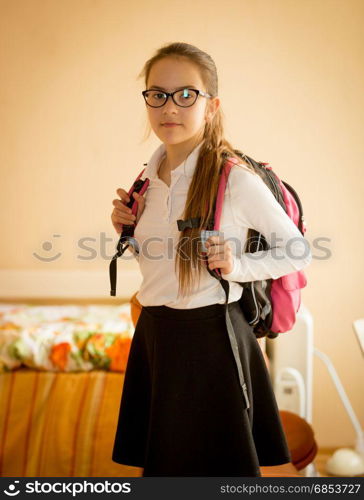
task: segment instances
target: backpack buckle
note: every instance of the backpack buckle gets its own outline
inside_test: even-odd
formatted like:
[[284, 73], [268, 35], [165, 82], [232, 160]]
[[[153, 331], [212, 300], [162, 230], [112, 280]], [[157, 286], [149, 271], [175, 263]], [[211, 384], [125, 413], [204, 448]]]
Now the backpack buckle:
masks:
[[195, 217], [197, 218], [191, 218], [184, 220], [181, 219], [177, 220], [177, 224], [178, 228], [179, 231], [183, 231], [186, 228], [198, 228], [200, 224], [200, 217]]

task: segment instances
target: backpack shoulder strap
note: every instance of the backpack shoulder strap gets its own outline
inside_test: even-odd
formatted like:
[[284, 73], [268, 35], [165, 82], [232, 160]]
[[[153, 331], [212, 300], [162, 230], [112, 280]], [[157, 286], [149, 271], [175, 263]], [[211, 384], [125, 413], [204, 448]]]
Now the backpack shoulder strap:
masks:
[[216, 201], [214, 220], [214, 230], [219, 230], [220, 226], [221, 216], [225, 191], [228, 180], [229, 175], [232, 168], [235, 164], [239, 164], [239, 162], [236, 158], [230, 157], [226, 159], [221, 173], [218, 190]]
[[[132, 197], [132, 193], [135, 191], [139, 193], [142, 196], [145, 192], [147, 189], [149, 185], [149, 178], [142, 180], [141, 177], [146, 169], [144, 168], [137, 177], [130, 189], [128, 193], [130, 200], [127, 205], [132, 210], [132, 214], [135, 215], [137, 214], [138, 204], [136, 200]], [[134, 224], [133, 227], [134, 228], [136, 224]]]
[[[132, 242], [134, 239], [134, 230], [136, 225], [135, 221], [132, 225], [123, 225], [121, 234], [116, 247], [117, 251], [110, 262], [109, 268], [110, 286], [110, 296], [116, 296], [117, 269], [117, 262], [118, 257], [122, 256], [126, 249]], [[145, 170], [144, 168], [133, 183], [128, 193], [130, 200], [127, 204], [128, 208], [131, 208], [134, 215], [137, 215], [138, 204], [136, 200], [132, 197], [132, 193], [135, 191], [142, 195], [145, 193], [149, 185], [149, 178], [141, 179], [141, 177]]]

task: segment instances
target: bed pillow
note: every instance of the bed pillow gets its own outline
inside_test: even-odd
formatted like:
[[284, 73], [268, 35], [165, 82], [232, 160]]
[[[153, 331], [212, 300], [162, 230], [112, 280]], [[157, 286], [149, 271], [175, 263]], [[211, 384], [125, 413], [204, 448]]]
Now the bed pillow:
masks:
[[24, 304], [18, 305], [0, 304], [0, 372], [6, 372], [24, 366], [36, 369], [51, 371], [86, 371], [97, 369], [125, 372], [134, 327], [131, 318], [130, 303], [117, 306], [101, 306], [97, 305], [81, 306], [37, 306]]

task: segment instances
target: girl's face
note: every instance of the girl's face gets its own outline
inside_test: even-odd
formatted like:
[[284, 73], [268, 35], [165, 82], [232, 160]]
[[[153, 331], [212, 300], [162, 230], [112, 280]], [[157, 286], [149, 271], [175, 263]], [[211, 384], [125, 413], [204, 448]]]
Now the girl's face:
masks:
[[[202, 138], [206, 117], [210, 117], [213, 110], [219, 102], [217, 96], [214, 100], [199, 95], [196, 101], [192, 106], [184, 108], [176, 105], [170, 96], [163, 107], [155, 108], [151, 107], [146, 104], [149, 120], [153, 131], [162, 142], [169, 145], [182, 143], [188, 141], [194, 142]], [[148, 90], [153, 88], [171, 93], [181, 87], [188, 88], [195, 88], [202, 91], [208, 92], [201, 78], [198, 67], [185, 58], [177, 58], [168, 57], [154, 63], [150, 71], [147, 86]], [[177, 123], [178, 126], [170, 127], [166, 127], [164, 123]]]

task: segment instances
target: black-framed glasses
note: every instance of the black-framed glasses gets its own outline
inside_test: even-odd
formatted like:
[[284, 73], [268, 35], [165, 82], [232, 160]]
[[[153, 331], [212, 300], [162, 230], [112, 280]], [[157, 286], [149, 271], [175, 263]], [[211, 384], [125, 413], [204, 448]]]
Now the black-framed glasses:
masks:
[[184, 107], [189, 107], [193, 105], [196, 101], [198, 96], [200, 95], [207, 98], [211, 98], [212, 96], [205, 92], [196, 89], [188, 88], [184, 88], [170, 93], [159, 90], [153, 89], [148, 89], [143, 91], [142, 94], [145, 100], [146, 104], [154, 108], [161, 107], [166, 103], [169, 97], [171, 97], [173, 101], [177, 106]]

